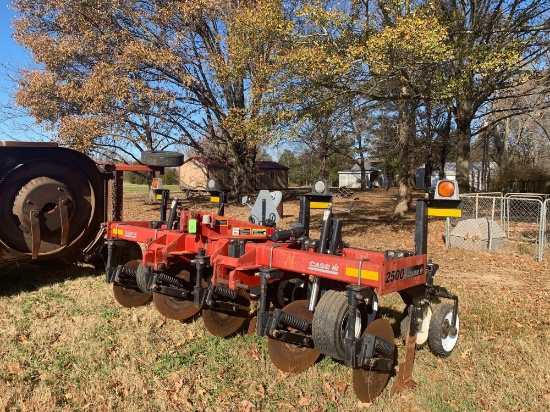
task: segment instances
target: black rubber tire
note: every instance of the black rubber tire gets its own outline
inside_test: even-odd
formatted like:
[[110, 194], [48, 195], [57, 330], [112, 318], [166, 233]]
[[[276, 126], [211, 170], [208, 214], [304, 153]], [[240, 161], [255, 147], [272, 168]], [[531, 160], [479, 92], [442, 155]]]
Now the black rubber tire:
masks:
[[162, 151], [152, 150], [148, 150], [141, 153], [141, 162], [149, 166], [168, 167], [174, 167], [181, 166], [184, 162], [184, 158], [183, 154], [176, 152]]
[[[322, 296], [317, 305], [313, 316], [312, 331], [312, 337], [314, 341], [315, 348], [325, 355], [338, 360], [345, 360], [345, 349], [344, 342], [347, 324], [348, 306], [348, 299], [344, 292], [332, 290], [329, 290]], [[358, 306], [361, 318], [361, 324], [359, 336], [365, 330], [367, 315], [367, 306], [363, 303]]]
[[151, 296], [153, 292], [147, 288], [147, 279], [146, 275], [148, 274], [148, 268], [145, 267], [140, 263], [136, 271], [136, 282], [138, 287], [142, 292]]
[[304, 280], [300, 278], [293, 278], [288, 280], [284, 280], [278, 283], [276, 290], [275, 290], [272, 302], [278, 308], [282, 308], [296, 300], [303, 300], [307, 299], [307, 291], [305, 286], [304, 288]]
[[138, 243], [134, 242], [126, 242], [123, 244], [118, 246], [114, 246], [113, 255], [112, 260], [113, 258], [112, 266], [116, 268], [119, 265], [124, 265], [128, 262], [134, 260], [142, 260], [142, 252], [141, 248]]
[[428, 335], [428, 343], [431, 351], [437, 356], [446, 357], [450, 355], [456, 345], [459, 333], [459, 319], [457, 315], [457, 333], [454, 338], [446, 334], [445, 329], [450, 320], [449, 315], [451, 315], [453, 311], [453, 305], [446, 303], [435, 305], [430, 323]]

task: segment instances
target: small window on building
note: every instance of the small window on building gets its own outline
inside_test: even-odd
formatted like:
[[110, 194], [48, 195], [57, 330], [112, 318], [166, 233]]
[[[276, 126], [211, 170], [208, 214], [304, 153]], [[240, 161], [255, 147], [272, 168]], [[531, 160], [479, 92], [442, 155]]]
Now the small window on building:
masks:
[[272, 171], [270, 173], [271, 180], [275, 180], [275, 173], [276, 172]]

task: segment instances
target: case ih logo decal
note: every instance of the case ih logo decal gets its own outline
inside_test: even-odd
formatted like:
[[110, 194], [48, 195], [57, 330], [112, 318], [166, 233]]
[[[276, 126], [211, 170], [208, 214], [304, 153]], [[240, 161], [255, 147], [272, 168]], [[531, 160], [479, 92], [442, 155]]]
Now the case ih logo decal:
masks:
[[308, 268], [309, 270], [324, 273], [336, 275], [338, 274], [338, 266], [337, 264], [331, 265], [327, 263], [323, 263], [314, 261], [310, 261], [309, 264]]
[[416, 266], [406, 267], [406, 268], [389, 271], [386, 274], [385, 279], [385, 283], [390, 283], [394, 281], [397, 281], [418, 276], [422, 275], [424, 272], [424, 265], [414, 265]]
[[137, 238], [137, 233], [133, 231], [124, 231], [124, 236], [131, 238]]

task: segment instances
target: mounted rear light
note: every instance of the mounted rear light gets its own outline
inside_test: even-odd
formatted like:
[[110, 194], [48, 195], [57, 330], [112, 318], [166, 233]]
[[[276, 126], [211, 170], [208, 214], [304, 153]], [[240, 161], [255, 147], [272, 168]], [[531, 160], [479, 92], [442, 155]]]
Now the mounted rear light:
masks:
[[151, 187], [153, 189], [162, 189], [163, 185], [162, 180], [161, 178], [154, 178], [152, 182]]
[[446, 182], [442, 182], [442, 184], [438, 185], [438, 194], [443, 197], [449, 197], [453, 195], [454, 193], [454, 184], [448, 181]]
[[436, 192], [435, 192], [434, 199], [441, 199], [458, 200], [460, 199], [459, 194], [458, 185], [457, 181], [453, 180], [441, 180], [437, 182]]
[[313, 182], [312, 190], [312, 194], [326, 196], [330, 196], [330, 191], [329, 184], [328, 180], [317, 180]]
[[210, 192], [218, 192], [220, 191], [220, 187], [219, 180], [214, 178], [212, 178], [207, 181], [206, 190]]

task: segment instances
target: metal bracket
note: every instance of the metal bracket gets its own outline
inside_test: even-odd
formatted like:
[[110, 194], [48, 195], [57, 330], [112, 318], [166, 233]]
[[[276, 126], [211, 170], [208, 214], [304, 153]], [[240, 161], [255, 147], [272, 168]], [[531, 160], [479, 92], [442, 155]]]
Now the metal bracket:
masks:
[[194, 293], [186, 290], [180, 289], [164, 286], [158, 286], [153, 290], [157, 293], [174, 297], [187, 299], [190, 296]]
[[293, 344], [299, 346], [313, 348], [314, 346], [313, 339], [309, 336], [287, 331], [283, 330], [275, 329], [269, 332], [269, 336], [273, 339], [279, 340], [284, 342]]
[[214, 308], [221, 311], [227, 312], [234, 313], [240, 310], [247, 310], [250, 308], [247, 306], [245, 306], [230, 302], [222, 301], [214, 301], [210, 303], [209, 302], [209, 307]]
[[387, 356], [392, 354], [394, 349], [393, 343], [387, 341], [371, 334], [365, 333], [361, 338], [356, 341], [358, 345], [359, 349], [355, 364], [351, 366], [354, 368], [359, 367], [366, 367], [379, 370], [391, 370], [393, 363], [393, 359], [381, 358], [377, 357], [377, 355], [382, 355]]
[[450, 293], [445, 287], [439, 286], [430, 286], [428, 285], [426, 293], [431, 296], [441, 297], [443, 298], [450, 299], [454, 301], [453, 306], [453, 314], [450, 327], [455, 328], [456, 326], [456, 322], [458, 314], [458, 296]]
[[[310, 333], [311, 325], [303, 319], [297, 318], [280, 310], [276, 310], [273, 312], [261, 314], [258, 317], [258, 323], [266, 326], [261, 330], [262, 334], [259, 336], [264, 336], [266, 335], [274, 339], [300, 346], [313, 348], [314, 346], [313, 340], [309, 334], [303, 334], [289, 331], [280, 328], [288, 326], [284, 318], [291, 316], [291, 321], [295, 319], [300, 323], [304, 323], [300, 329], [307, 329]], [[302, 327], [306, 324], [308, 324], [306, 328]]]
[[[361, 357], [360, 353], [362, 350], [362, 338], [358, 339], [355, 335], [355, 328], [357, 312], [357, 307], [363, 299], [367, 304], [372, 298], [373, 293], [372, 289], [366, 286], [362, 286], [355, 284], [346, 285], [346, 289], [345, 293], [348, 299], [348, 317], [345, 341], [345, 364], [352, 367], [356, 367], [359, 363], [358, 356]], [[362, 259], [359, 266], [358, 278], [360, 279]]]

